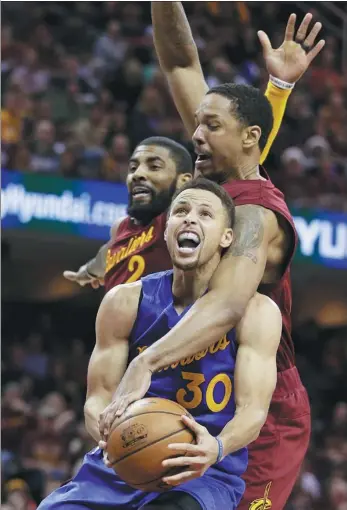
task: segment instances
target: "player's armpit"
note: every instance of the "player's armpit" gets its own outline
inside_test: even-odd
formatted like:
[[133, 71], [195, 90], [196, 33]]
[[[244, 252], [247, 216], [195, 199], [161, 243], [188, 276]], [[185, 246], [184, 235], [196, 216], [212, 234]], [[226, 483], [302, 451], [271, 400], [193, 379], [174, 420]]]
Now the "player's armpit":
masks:
[[100, 306], [96, 320], [96, 343], [89, 363], [87, 381], [87, 396], [84, 409], [86, 426], [88, 431], [96, 441], [100, 441], [98, 422], [100, 414], [111, 401], [113, 394], [125, 372], [127, 364], [129, 351], [128, 339], [135, 322], [141, 288], [141, 283], [137, 282], [133, 284], [119, 286], [114, 288], [106, 294]]
[[269, 298], [257, 293], [251, 300], [244, 316], [237, 328], [237, 338], [239, 345], [237, 354], [234, 381], [236, 409], [235, 417], [228, 423], [219, 436], [223, 442], [224, 456], [245, 446], [256, 439], [266, 419], [272, 396], [277, 380], [276, 356], [282, 329], [282, 317], [276, 304]]
[[274, 141], [280, 129], [283, 118], [285, 112], [288, 99], [291, 93], [292, 89], [280, 89], [274, 85], [269, 81], [265, 94], [271, 104], [273, 112], [273, 126], [269, 136], [265, 147], [261, 155], [260, 163], [263, 164], [268, 155]]
[[195, 129], [195, 112], [207, 92], [208, 88], [204, 78], [199, 59], [197, 48], [192, 35], [190, 27], [181, 2], [156, 2], [152, 3], [152, 19], [154, 39], [154, 44], [161, 68], [166, 76], [174, 102], [181, 117], [188, 133], [192, 135]]

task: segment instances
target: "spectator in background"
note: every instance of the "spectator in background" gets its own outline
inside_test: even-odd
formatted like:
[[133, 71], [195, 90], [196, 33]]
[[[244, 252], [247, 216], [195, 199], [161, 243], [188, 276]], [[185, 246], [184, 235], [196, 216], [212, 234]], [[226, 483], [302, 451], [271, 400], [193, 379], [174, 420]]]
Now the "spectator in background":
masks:
[[119, 22], [115, 20], [109, 20], [106, 31], [96, 42], [94, 50], [94, 57], [98, 59], [101, 70], [105, 76], [109, 76], [116, 71], [117, 71], [124, 59], [128, 48], [128, 44], [122, 36]]
[[28, 47], [24, 54], [23, 65], [19, 66], [14, 69], [10, 79], [12, 84], [18, 86], [25, 94], [32, 95], [40, 94], [46, 91], [49, 83], [49, 74], [46, 70], [41, 68], [39, 61], [37, 52], [32, 48]]
[[102, 166], [101, 173], [101, 178], [108, 181], [118, 182], [120, 183], [125, 181], [127, 175], [130, 155], [130, 144], [129, 139], [126, 135], [118, 134], [113, 137], [110, 151], [105, 155]]
[[59, 168], [59, 157], [58, 146], [55, 142], [55, 127], [51, 121], [45, 120], [37, 122], [34, 138], [30, 149], [32, 157], [31, 162], [31, 166], [35, 172], [43, 172], [48, 173], [57, 172]]

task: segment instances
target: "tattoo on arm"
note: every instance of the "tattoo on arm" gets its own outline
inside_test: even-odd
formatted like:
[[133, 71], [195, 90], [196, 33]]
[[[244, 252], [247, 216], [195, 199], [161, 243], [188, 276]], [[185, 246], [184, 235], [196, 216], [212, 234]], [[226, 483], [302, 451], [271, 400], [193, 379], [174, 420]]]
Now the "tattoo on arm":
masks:
[[163, 1], [152, 2], [152, 17], [154, 33], [154, 42], [159, 58], [162, 59], [164, 65], [186, 67], [190, 65], [198, 59], [198, 55], [197, 50], [187, 18], [181, 2]]
[[229, 252], [231, 256], [237, 257], [242, 256], [249, 258], [252, 262], [256, 264], [258, 260], [257, 251], [263, 240], [264, 234], [264, 228], [265, 212], [262, 207], [254, 205], [247, 205], [236, 208], [236, 217], [234, 231], [234, 240]]

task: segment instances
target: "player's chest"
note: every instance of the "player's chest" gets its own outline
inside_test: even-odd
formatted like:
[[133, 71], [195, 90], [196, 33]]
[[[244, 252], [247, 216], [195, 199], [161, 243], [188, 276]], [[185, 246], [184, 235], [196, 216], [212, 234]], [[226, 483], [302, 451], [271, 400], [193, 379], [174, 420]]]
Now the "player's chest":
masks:
[[124, 237], [117, 242], [108, 250], [106, 258], [106, 275], [111, 274], [118, 279], [117, 283], [130, 283], [138, 280], [142, 277], [152, 273], [171, 268], [171, 263], [164, 239], [160, 232], [151, 225], [148, 229], [136, 234]]

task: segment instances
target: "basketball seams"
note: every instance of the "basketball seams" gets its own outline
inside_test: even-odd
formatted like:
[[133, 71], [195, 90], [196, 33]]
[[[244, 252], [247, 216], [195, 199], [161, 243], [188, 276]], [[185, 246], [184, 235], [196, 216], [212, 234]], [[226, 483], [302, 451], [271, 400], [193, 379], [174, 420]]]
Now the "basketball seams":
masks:
[[[172, 436], [177, 434], [180, 432], [187, 430], [187, 428], [185, 427], [181, 427], [183, 428], [177, 430], [150, 443], [148, 443], [140, 448], [132, 452], [127, 454], [120, 458], [116, 461], [112, 463], [111, 464], [112, 467], [116, 466], [119, 462], [139, 452], [148, 447], [161, 442], [163, 440], [167, 439]], [[176, 414], [174, 413], [165, 413], [168, 414]], [[151, 414], [149, 413], [143, 413], [146, 414]]]
[[161, 410], [155, 411], [148, 411], [139, 413], [135, 415], [127, 416], [113, 428], [112, 428], [110, 436], [120, 425], [121, 425], [126, 421], [131, 419], [132, 418], [136, 418], [139, 416], [150, 414], [159, 414], [157, 413], [163, 414], [167, 414], [177, 416], [182, 416], [183, 414], [189, 417], [189, 413], [182, 407], [183, 412], [181, 413], [176, 413], [168, 411]]
[[[127, 457], [131, 456], [132, 454], [142, 450], [152, 445], [160, 442], [165, 439], [181, 432], [184, 430], [188, 430], [186, 428], [182, 428], [182, 429], [176, 431], [149, 444], [130, 454], [126, 456], [119, 460], [122, 460]], [[136, 483], [132, 483], [132, 487], [137, 487], [147, 485], [155, 482], [163, 478], [163, 477], [168, 475], [168, 473], [166, 473], [154, 479], [147, 481], [135, 484]], [[194, 440], [194, 436], [190, 442], [190, 444], [193, 444]], [[111, 465], [113, 466], [116, 465], [118, 461]], [[188, 453], [186, 452], [183, 456], [184, 456]]]

